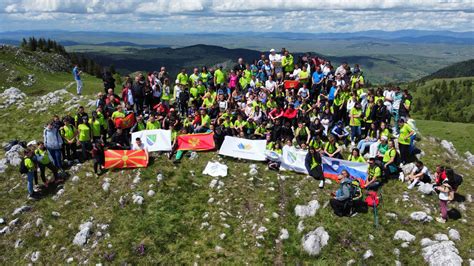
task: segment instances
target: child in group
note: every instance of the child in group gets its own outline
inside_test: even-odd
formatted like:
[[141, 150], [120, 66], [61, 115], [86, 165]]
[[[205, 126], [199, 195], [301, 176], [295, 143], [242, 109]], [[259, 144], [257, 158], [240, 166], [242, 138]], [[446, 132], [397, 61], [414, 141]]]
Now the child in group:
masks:
[[93, 147], [91, 152], [94, 160], [94, 173], [98, 176], [100, 176], [103, 172], [103, 166], [105, 163], [104, 147], [103, 142], [100, 138], [93, 143]]
[[454, 192], [450, 184], [448, 184], [448, 179], [444, 179], [441, 185], [434, 188], [439, 192], [439, 201], [441, 217], [436, 217], [436, 221], [440, 223], [444, 223], [446, 222], [448, 218], [447, 209], [448, 201], [452, 200], [454, 195]]

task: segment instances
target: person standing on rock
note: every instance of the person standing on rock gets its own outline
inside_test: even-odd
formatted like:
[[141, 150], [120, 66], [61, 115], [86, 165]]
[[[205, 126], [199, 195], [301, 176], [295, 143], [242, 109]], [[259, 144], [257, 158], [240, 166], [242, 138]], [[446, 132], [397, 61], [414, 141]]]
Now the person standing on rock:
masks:
[[310, 146], [305, 158], [305, 166], [310, 176], [311, 176], [315, 179], [320, 181], [319, 186], [320, 189], [324, 188], [325, 181], [324, 179], [322, 165], [322, 161], [320, 153], [316, 151], [314, 147]]
[[82, 74], [82, 72], [79, 68], [77, 64], [75, 64], [72, 72], [77, 85], [77, 95], [81, 95], [82, 91], [83, 85], [80, 75]]

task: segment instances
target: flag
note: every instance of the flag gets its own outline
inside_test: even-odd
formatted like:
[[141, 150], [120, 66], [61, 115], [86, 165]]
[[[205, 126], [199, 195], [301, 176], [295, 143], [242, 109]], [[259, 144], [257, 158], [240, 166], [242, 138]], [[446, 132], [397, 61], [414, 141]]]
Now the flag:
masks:
[[266, 140], [253, 140], [240, 138], [236, 137], [226, 136], [222, 145], [219, 151], [220, 156], [221, 155], [244, 159], [260, 161], [266, 161]]
[[105, 163], [104, 167], [107, 169], [114, 168], [132, 168], [147, 167], [148, 163], [148, 153], [144, 150], [104, 150], [105, 158]]
[[341, 174], [342, 170], [347, 170], [351, 177], [357, 179], [360, 183], [363, 188], [367, 178], [368, 168], [368, 164], [366, 163], [355, 162], [327, 157], [322, 157], [323, 169], [323, 173], [325, 178], [329, 178], [335, 180], [337, 180], [339, 174]]
[[177, 137], [178, 145], [178, 150], [191, 150], [196, 151], [213, 150], [215, 147], [214, 138], [214, 134], [212, 133], [202, 133], [200, 134], [190, 134], [180, 135]]
[[115, 127], [118, 128], [124, 129], [131, 128], [135, 123], [135, 116], [133, 112], [129, 114], [122, 118], [115, 118], [114, 124], [115, 122]]
[[299, 81], [293, 80], [285, 80], [284, 83], [284, 88], [287, 89], [294, 89], [299, 87]]
[[132, 143], [137, 139], [135, 138], [140, 138], [145, 147], [149, 152], [158, 151], [172, 151], [171, 136], [171, 130], [155, 129], [153, 130], [143, 130], [136, 132], [132, 133], [131, 141]]

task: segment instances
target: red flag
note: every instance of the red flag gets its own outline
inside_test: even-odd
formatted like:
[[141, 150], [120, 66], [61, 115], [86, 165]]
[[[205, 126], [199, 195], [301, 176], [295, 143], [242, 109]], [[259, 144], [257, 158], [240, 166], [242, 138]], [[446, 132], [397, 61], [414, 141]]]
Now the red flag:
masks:
[[135, 123], [135, 116], [133, 112], [122, 118], [116, 118], [114, 122], [115, 122], [115, 127], [118, 128], [124, 129], [131, 128]]
[[284, 88], [287, 89], [294, 89], [299, 87], [299, 81], [293, 80], [285, 80], [284, 83]]
[[107, 169], [114, 168], [132, 168], [147, 167], [148, 163], [148, 153], [144, 150], [104, 150], [105, 158], [105, 163], [104, 167]]
[[213, 139], [214, 135], [213, 133], [203, 133], [199, 134], [191, 134], [179, 135], [177, 141], [178, 139], [178, 150], [191, 150], [195, 151], [212, 150], [215, 148], [214, 137]]

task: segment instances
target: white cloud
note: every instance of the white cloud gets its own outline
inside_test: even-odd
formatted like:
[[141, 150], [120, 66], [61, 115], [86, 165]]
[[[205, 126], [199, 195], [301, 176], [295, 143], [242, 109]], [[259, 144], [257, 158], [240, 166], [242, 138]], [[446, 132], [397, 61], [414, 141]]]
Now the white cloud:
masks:
[[471, 0], [358, 0], [354, 1], [344, 0], [188, 0], [77, 0], [0, 0], [0, 19], [2, 23], [0, 30], [22, 28], [29, 21], [36, 20], [32, 27], [51, 27], [51, 23], [36, 23], [40, 21], [54, 21], [54, 25], [74, 29], [105, 30], [109, 29], [120, 30], [160, 29], [164, 31], [287, 31], [310, 32], [338, 32], [377, 29], [389, 30], [408, 29], [440, 29], [462, 31], [474, 29], [474, 14]]

